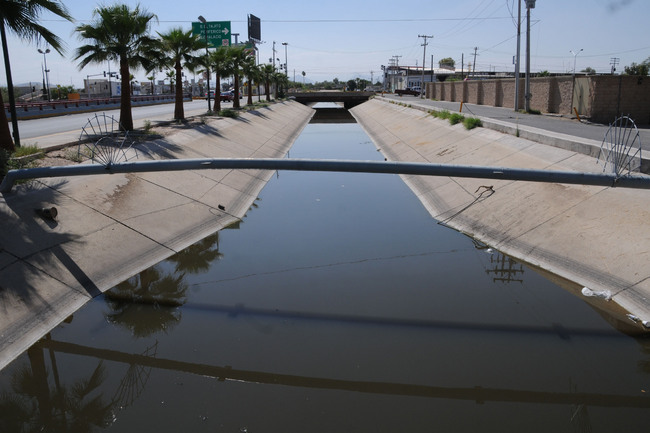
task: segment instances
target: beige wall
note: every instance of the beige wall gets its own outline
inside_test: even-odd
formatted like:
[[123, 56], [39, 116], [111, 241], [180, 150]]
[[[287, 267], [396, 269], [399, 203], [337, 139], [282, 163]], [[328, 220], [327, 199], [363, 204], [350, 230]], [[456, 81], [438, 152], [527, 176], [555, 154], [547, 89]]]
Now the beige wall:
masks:
[[[554, 113], [573, 116], [575, 107], [579, 114], [593, 121], [606, 124], [613, 122], [618, 115], [628, 115], [639, 125], [650, 124], [650, 77], [620, 76], [589, 76], [576, 78], [575, 85], [571, 76], [532, 78], [530, 82], [531, 95], [530, 108], [546, 113]], [[514, 109], [515, 79], [497, 79], [493, 80], [479, 80], [427, 83], [426, 97], [431, 99], [487, 105]], [[525, 79], [520, 79], [520, 96], [519, 107], [524, 108], [524, 97]]]

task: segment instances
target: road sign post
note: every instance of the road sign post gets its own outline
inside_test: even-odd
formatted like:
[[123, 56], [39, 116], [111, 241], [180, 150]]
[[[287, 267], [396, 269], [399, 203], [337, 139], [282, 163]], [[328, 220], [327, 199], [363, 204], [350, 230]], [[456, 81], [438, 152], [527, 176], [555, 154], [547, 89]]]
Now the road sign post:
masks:
[[[215, 22], [208, 22], [204, 23], [200, 22], [192, 22], [192, 34], [200, 36], [202, 39], [207, 32], [208, 48], [217, 48], [223, 46], [231, 46], [231, 21], [217, 21]], [[204, 26], [208, 27], [204, 30]]]

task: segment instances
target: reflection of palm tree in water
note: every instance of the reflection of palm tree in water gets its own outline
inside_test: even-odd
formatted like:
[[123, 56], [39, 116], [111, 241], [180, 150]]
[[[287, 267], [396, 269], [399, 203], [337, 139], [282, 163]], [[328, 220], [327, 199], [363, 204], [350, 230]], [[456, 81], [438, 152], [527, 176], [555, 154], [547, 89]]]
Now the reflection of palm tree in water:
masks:
[[110, 322], [122, 326], [130, 330], [135, 337], [146, 337], [161, 331], [166, 331], [181, 321], [181, 313], [178, 308], [186, 302], [185, 294], [189, 286], [184, 282], [185, 272], [195, 273], [207, 270], [211, 262], [222, 257], [218, 245], [220, 233], [216, 232], [171, 257], [167, 261], [175, 263], [175, 274], [162, 275], [159, 266], [154, 266], [141, 272], [107, 292], [104, 296], [111, 311], [105, 315]]
[[[176, 254], [167, 260], [176, 263], [176, 272], [184, 271], [194, 274], [208, 270], [212, 262], [223, 257], [219, 250], [219, 232], [216, 232]], [[212, 249], [215, 244], [217, 249]]]
[[160, 271], [155, 266], [145, 270], [134, 276], [104, 294], [111, 311], [105, 314], [109, 322], [129, 329], [135, 337], [146, 337], [158, 332], [167, 330], [180, 322], [181, 314], [177, 308], [185, 303], [185, 293], [188, 287], [184, 280], [184, 274], [162, 276]]
[[51, 387], [48, 382], [48, 372], [45, 366], [43, 349], [36, 344], [28, 350], [30, 365], [24, 364], [12, 376], [12, 394], [4, 393], [0, 398], [0, 432], [64, 432], [68, 431], [81, 432], [90, 432], [96, 427], [106, 427], [113, 421], [113, 402], [106, 403], [102, 394], [97, 392], [106, 377], [103, 361], [99, 362], [97, 366], [87, 379], [79, 379], [70, 386], [61, 385], [56, 377], [56, 385]]

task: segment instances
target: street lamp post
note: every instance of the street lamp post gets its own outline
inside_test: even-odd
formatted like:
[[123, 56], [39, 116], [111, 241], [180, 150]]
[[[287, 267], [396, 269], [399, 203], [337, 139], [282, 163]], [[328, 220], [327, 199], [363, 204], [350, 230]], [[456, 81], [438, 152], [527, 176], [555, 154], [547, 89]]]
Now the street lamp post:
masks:
[[576, 52], [570, 49], [570, 53], [573, 54], [574, 58], [574, 62], [572, 76], [572, 106], [575, 110], [574, 100], [575, 102], [575, 77], [576, 67], [577, 57], [579, 53], [583, 51], [582, 47], [581, 49]]
[[47, 68], [46, 55], [51, 51], [48, 47], [45, 51], [38, 49], [39, 53], [43, 54], [44, 60], [44, 70], [46, 81], [46, 91], [48, 103], [51, 100], [50, 97], [49, 72], [49, 69]]
[[[208, 46], [207, 25], [206, 21], [204, 17], [200, 15], [198, 18], [200, 22], [204, 24], [204, 34], [206, 45], [206, 63], [207, 85], [207, 93], [208, 111], [211, 111], [210, 86], [210, 78], [209, 61], [208, 57], [209, 55]], [[215, 96], [216, 98], [216, 91]]]
[[282, 45], [284, 45], [285, 49], [285, 74], [287, 77], [288, 80], [288, 71], [287, 54], [287, 48], [288, 44], [287, 42], [283, 42]]

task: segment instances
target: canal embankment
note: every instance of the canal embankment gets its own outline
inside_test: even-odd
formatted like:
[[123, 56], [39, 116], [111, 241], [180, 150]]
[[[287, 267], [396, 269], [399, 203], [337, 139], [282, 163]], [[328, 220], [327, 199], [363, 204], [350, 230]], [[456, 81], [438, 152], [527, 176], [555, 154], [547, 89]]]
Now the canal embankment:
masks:
[[[45, 179], [17, 186], [11, 193], [0, 196], [0, 215], [4, 225], [0, 235], [0, 294], [2, 301], [2, 314], [0, 318], [0, 369], [92, 298], [138, 272], [155, 264], [212, 233], [241, 219], [272, 175], [272, 170], [201, 170], [139, 174], [115, 174], [103, 176]], [[128, 156], [140, 159], [223, 158], [278, 158], [284, 156], [314, 113], [313, 109], [294, 102], [283, 102], [243, 113], [237, 118], [208, 118], [198, 127], [178, 130], [172, 134], [135, 147]], [[59, 212], [55, 219], [46, 218], [40, 210], [53, 207]]]
[[[512, 181], [414, 176], [401, 176], [435, 219], [522, 261], [576, 283], [575, 293], [621, 322], [637, 325], [641, 332], [650, 326], [650, 219], [650, 191], [605, 187]], [[572, 171], [600, 173], [604, 167], [594, 157], [482, 128], [467, 130], [460, 124], [453, 126], [422, 111], [375, 99], [351, 109], [354, 116], [388, 160]]]

